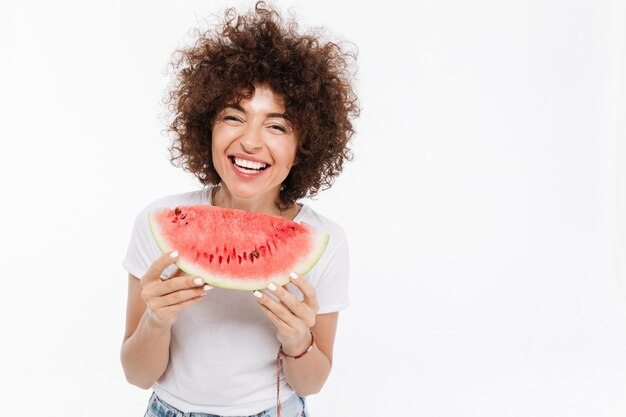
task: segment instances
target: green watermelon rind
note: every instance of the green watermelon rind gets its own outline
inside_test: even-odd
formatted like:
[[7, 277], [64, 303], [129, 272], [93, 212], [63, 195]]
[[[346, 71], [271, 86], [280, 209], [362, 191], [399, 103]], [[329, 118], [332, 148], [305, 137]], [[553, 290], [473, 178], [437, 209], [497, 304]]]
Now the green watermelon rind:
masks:
[[[314, 238], [311, 246], [315, 249], [310, 252], [309, 256], [303, 259], [299, 264], [294, 267], [294, 271], [287, 272], [286, 276], [282, 275], [255, 280], [251, 279], [239, 280], [224, 276], [215, 275], [192, 262], [187, 261], [183, 258], [179, 258], [174, 264], [181, 270], [190, 275], [201, 277], [208, 284], [215, 287], [237, 290], [248, 290], [250, 291], [267, 289], [267, 285], [271, 282], [279, 286], [283, 286], [292, 281], [288, 277], [289, 272], [296, 272], [300, 277], [309, 272], [317, 263], [326, 249], [330, 238], [328, 234], [305, 223], [300, 223], [312, 231]], [[148, 212], [148, 218], [149, 224], [152, 235], [158, 247], [164, 254], [176, 249], [171, 247], [159, 236], [162, 236], [158, 222], [152, 219], [153, 212]]]

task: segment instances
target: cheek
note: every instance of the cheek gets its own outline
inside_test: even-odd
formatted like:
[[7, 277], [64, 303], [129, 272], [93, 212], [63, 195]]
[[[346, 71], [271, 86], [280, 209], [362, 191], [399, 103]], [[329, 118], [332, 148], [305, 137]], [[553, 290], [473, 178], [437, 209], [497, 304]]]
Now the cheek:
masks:
[[279, 151], [281, 156], [281, 160], [283, 161], [286, 166], [290, 167], [295, 164], [296, 160], [297, 146], [297, 142], [294, 138], [290, 140], [282, 143]]
[[[213, 165], [216, 170], [221, 171], [227, 166], [227, 160], [221, 156], [225, 154], [227, 147], [227, 143], [224, 139], [223, 135], [216, 135], [217, 132], [214, 129], [213, 134], [211, 141], [211, 154], [206, 156], [211, 160]], [[224, 173], [220, 172], [220, 176]]]
[[212, 132], [211, 144], [212, 156], [213, 158], [224, 153], [232, 143], [232, 139], [229, 135], [228, 130], [215, 127]]
[[219, 139], [223, 137], [223, 134], [219, 128], [217, 124], [212, 130], [211, 135], [211, 145], [212, 149], [218, 148], [223, 140]]
[[219, 141], [215, 140], [214, 136], [211, 141], [211, 154], [210, 156], [213, 160], [215, 163], [216, 155], [219, 153], [220, 147]]
[[285, 140], [279, 136], [271, 135], [266, 135], [263, 140], [264, 140], [265, 152], [270, 156], [273, 161], [273, 166], [283, 166], [289, 163], [289, 156], [291, 153], [291, 149], [288, 141]]
[[296, 153], [295, 148], [291, 148], [287, 149], [283, 149], [283, 151], [281, 155], [281, 160], [284, 166], [289, 169], [295, 164]]

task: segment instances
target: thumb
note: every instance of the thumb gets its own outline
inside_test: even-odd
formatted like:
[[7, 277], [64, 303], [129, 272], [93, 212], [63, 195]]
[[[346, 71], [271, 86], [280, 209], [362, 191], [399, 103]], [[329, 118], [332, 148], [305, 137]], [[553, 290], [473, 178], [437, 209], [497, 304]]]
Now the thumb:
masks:
[[144, 284], [150, 282], [155, 281], [159, 279], [166, 279], [170, 277], [175, 273], [177, 269], [174, 263], [178, 258], [178, 254], [177, 250], [172, 252], [168, 252], [164, 254], [155, 261], [141, 279]]

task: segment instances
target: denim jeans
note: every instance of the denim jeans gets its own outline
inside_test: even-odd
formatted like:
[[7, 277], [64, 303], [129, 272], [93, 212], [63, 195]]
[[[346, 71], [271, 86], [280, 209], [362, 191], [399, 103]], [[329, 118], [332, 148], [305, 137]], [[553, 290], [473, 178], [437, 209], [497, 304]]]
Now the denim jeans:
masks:
[[[198, 413], [195, 412], [185, 413], [177, 409], [163, 401], [153, 392], [149, 402], [148, 408], [144, 417], [223, 417], [214, 414]], [[302, 398], [294, 394], [288, 399], [282, 403], [281, 417], [309, 417], [304, 398]], [[277, 417], [276, 406], [256, 414], [251, 416], [240, 416], [243, 417]]]

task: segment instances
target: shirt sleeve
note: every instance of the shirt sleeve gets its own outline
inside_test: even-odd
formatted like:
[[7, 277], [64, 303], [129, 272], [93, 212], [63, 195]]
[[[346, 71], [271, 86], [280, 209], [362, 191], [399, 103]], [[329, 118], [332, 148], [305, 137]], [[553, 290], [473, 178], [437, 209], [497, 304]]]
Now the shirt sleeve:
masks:
[[132, 275], [138, 278], [143, 276], [155, 260], [161, 256], [161, 252], [154, 239], [151, 232], [148, 220], [147, 209], [145, 209], [140, 212], [135, 221], [130, 240], [125, 257], [122, 262], [122, 267]]
[[331, 240], [327, 249], [316, 267], [320, 266], [315, 275], [317, 280], [316, 291], [319, 307], [318, 314], [322, 314], [340, 311], [349, 306], [349, 295], [348, 291], [349, 283], [349, 250], [347, 237], [341, 228], [331, 236]]

